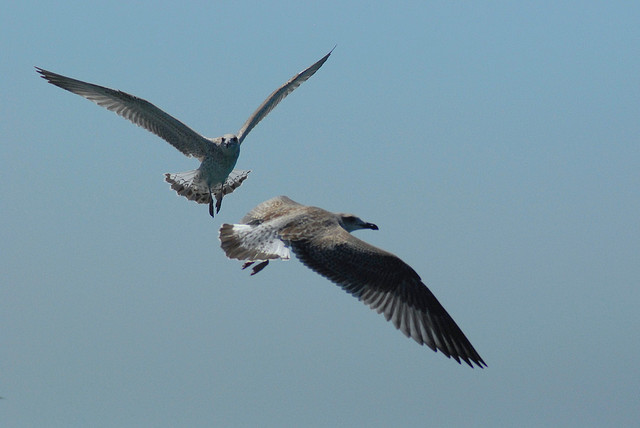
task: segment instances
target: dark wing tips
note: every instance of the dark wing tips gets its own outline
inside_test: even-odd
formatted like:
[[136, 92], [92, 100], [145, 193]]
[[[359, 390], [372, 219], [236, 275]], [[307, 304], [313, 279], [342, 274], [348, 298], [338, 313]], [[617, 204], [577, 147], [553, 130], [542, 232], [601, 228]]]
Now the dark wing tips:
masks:
[[404, 333], [420, 344], [425, 344], [433, 350], [442, 352], [447, 358], [452, 358], [460, 364], [462, 360], [473, 368], [475, 363], [477, 367], [482, 368], [487, 366], [468, 339], [457, 324], [423, 282], [412, 279], [410, 284], [401, 286], [391, 292], [399, 303], [399, 307], [393, 317], [394, 325]]
[[[37, 67], [35, 67], [37, 72], [49, 83], [56, 86], [86, 98], [92, 101], [97, 102], [90, 96], [89, 92], [111, 93], [120, 92], [111, 89], [75, 79], [68, 77]], [[100, 105], [104, 105], [99, 103], [98, 103]]]
[[[47, 82], [56, 86], [72, 91], [74, 84], [81, 83], [86, 84], [85, 82], [81, 82], [75, 79], [71, 78], [43, 69], [39, 67], [35, 67], [37, 71], [43, 79], [47, 80]], [[91, 85], [90, 83], [86, 85]]]
[[39, 67], [35, 66], [36, 71], [40, 74], [40, 77], [46, 80], [50, 83], [54, 83], [54, 82], [58, 76], [59, 77], [61, 76], [57, 74], [44, 69]]
[[[361, 266], [356, 262], [354, 266], [348, 257], [339, 256], [340, 251], [323, 250], [308, 241], [300, 240], [291, 242], [293, 251], [301, 262], [319, 274], [330, 280], [383, 316], [405, 335], [415, 340], [419, 345], [426, 345], [434, 351], [441, 351], [447, 358], [452, 358], [460, 364], [464, 361], [469, 366], [482, 368], [487, 366], [460, 328], [422, 281], [415, 271], [394, 255], [384, 255], [387, 266], [383, 271], [372, 271], [366, 266]], [[344, 263], [351, 265], [349, 269], [344, 269]], [[378, 258], [377, 265], [382, 262]]]
[[[313, 74], [326, 62], [336, 47], [338, 45], [335, 45], [326, 55], [319, 60], [306, 70], [305, 71], [310, 72]], [[304, 71], [300, 73], [298, 74], [302, 74]]]

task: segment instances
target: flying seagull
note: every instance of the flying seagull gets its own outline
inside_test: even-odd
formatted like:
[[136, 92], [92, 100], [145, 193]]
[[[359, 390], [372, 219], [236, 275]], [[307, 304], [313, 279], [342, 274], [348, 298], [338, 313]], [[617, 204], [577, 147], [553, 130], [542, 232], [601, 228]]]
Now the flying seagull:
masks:
[[269, 95], [253, 114], [249, 117], [236, 134], [228, 134], [215, 138], [204, 137], [184, 124], [147, 101], [124, 92], [96, 85], [67, 77], [36, 67], [37, 72], [50, 83], [76, 94], [112, 111], [164, 139], [188, 157], [196, 157], [201, 163], [198, 169], [180, 173], [167, 173], [164, 178], [178, 194], [202, 204], [209, 204], [209, 214], [214, 217], [213, 196], [216, 200], [215, 213], [219, 212], [223, 196], [232, 192], [246, 179], [250, 171], [234, 169], [242, 143], [252, 129], [289, 94], [314, 74], [326, 61], [334, 49], [312, 65], [296, 75]]
[[351, 214], [334, 213], [315, 207], [302, 205], [283, 195], [259, 204], [242, 219], [240, 224], [223, 224], [219, 231], [221, 246], [228, 258], [245, 260], [243, 269], [259, 261], [252, 269], [252, 276], [265, 268], [271, 259], [289, 260], [291, 251], [309, 268], [332, 281], [391, 321], [397, 328], [420, 344], [425, 344], [435, 351], [440, 350], [445, 356], [483, 368], [486, 364], [455, 322], [413, 269], [395, 255], [373, 246], [353, 236], [350, 232], [360, 229], [378, 230], [377, 226]]

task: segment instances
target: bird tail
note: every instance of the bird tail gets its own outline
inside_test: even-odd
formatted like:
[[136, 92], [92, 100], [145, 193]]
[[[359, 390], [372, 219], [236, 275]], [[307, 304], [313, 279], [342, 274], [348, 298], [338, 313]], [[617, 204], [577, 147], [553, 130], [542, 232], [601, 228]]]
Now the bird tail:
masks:
[[247, 177], [251, 170], [233, 170], [229, 175], [225, 181], [223, 188], [223, 193], [224, 195], [232, 193], [236, 188], [238, 188]]
[[178, 194], [198, 203], [203, 204], [211, 203], [211, 192], [205, 181], [201, 178], [199, 169], [180, 173], [165, 173], [165, 179]]
[[[219, 195], [221, 186], [217, 184], [210, 189], [206, 182], [201, 176], [200, 172], [198, 169], [180, 173], [165, 173], [165, 179], [178, 194], [198, 203], [205, 204], [211, 202], [211, 194]], [[249, 170], [233, 170], [226, 179], [222, 189], [222, 196], [231, 193], [241, 185], [251, 171]]]
[[227, 256], [233, 259], [254, 261], [280, 258], [286, 260], [290, 258], [290, 251], [286, 243], [279, 238], [275, 230], [267, 230], [262, 227], [243, 224], [223, 224], [219, 231], [219, 238], [221, 242], [221, 246]]

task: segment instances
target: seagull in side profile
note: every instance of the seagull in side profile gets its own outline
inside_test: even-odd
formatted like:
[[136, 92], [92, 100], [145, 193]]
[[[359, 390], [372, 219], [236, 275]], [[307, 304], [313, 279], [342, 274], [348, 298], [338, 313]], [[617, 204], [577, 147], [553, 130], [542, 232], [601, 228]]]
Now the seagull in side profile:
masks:
[[164, 178], [178, 194], [202, 204], [209, 204], [209, 214], [214, 217], [213, 196], [216, 200], [215, 213], [219, 212], [223, 196], [232, 192], [246, 179], [250, 171], [234, 169], [242, 143], [252, 129], [289, 94], [314, 74], [326, 61], [334, 49], [312, 65], [294, 76], [288, 81], [273, 92], [268, 97], [246, 121], [236, 134], [228, 134], [215, 138], [204, 137], [184, 124], [147, 101], [124, 92], [96, 85], [67, 77], [36, 67], [37, 72], [50, 83], [76, 94], [112, 111], [164, 139], [188, 157], [196, 157], [201, 163], [198, 169], [180, 173], [167, 173]]
[[377, 226], [351, 214], [337, 214], [315, 207], [302, 205], [283, 195], [259, 204], [242, 219], [240, 224], [223, 224], [219, 231], [221, 246], [229, 258], [246, 260], [243, 269], [259, 261], [252, 269], [254, 275], [266, 267], [271, 259], [289, 260], [291, 251], [308, 267], [337, 284], [391, 321], [400, 331], [420, 344], [425, 344], [435, 351], [440, 350], [445, 356], [454, 358], [459, 364], [462, 360], [472, 367], [474, 363], [481, 368], [487, 366], [458, 326], [412, 268], [395, 255], [371, 245], [351, 235], [352, 231], [360, 229], [378, 230]]

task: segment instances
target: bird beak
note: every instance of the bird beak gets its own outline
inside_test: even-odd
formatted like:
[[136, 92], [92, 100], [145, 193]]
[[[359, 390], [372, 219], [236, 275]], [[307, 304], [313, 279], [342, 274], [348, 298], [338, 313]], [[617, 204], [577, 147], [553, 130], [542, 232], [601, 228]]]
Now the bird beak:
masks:
[[379, 230], [378, 226], [376, 224], [370, 223], [366, 223], [365, 222], [364, 227], [367, 228], [374, 230]]

